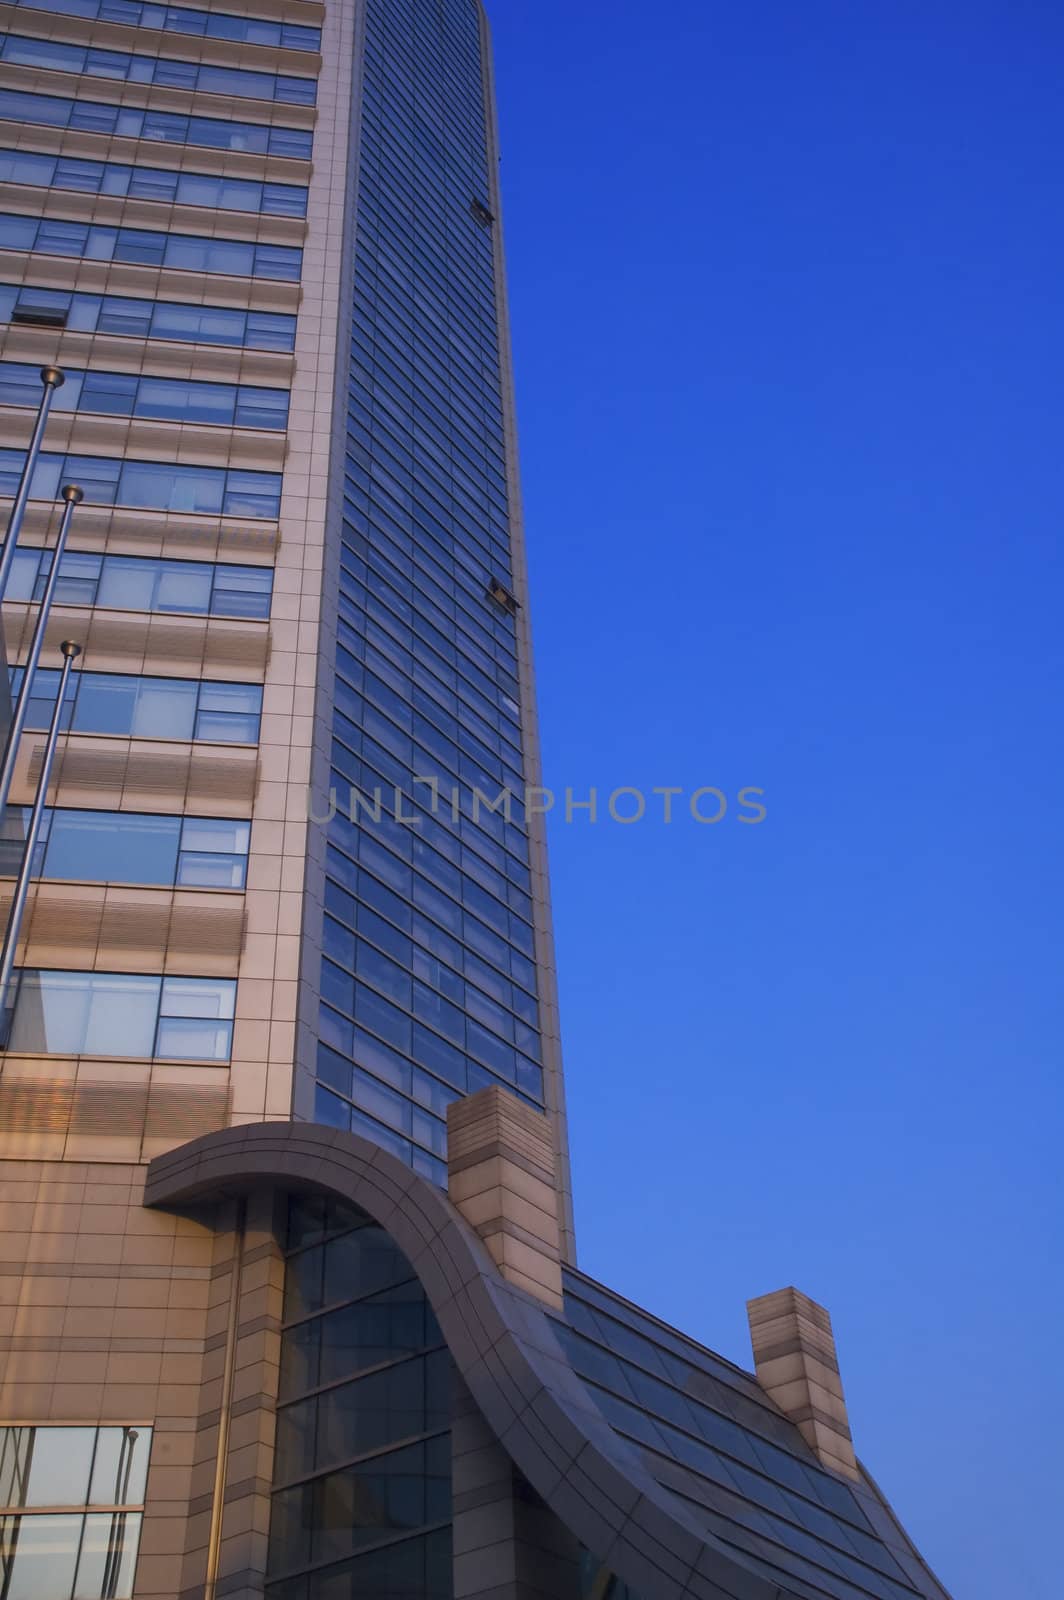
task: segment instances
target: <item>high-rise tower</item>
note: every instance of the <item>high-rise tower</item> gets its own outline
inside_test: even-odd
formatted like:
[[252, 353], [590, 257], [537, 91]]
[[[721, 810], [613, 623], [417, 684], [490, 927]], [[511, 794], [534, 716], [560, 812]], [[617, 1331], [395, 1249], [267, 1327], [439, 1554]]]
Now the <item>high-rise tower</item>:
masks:
[[478, 0], [18, 0], [0, 6], [0, 521], [8, 527], [2, 616], [13, 696], [0, 879], [13, 968], [0, 1023], [0, 1600], [588, 1600], [945, 1600], [854, 1456], [827, 1312], [791, 1289], [751, 1304], [756, 1374], [733, 1367], [584, 1276], [575, 1263], [515, 438], [488, 33]]

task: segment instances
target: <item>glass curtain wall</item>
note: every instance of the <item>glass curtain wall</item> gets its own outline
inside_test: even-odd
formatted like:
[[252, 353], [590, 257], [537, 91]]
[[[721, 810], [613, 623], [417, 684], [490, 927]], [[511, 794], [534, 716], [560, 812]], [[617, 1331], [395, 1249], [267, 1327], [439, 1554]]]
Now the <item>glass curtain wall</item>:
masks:
[[368, 1135], [441, 1182], [447, 1101], [498, 1081], [541, 1108], [543, 1094], [514, 617], [488, 593], [493, 584], [513, 590], [495, 281], [495, 226], [490, 212], [485, 91], [478, 10], [472, 0], [368, 0], [366, 25], [340, 581], [332, 781], [339, 809], [329, 828], [317, 1118]]
[[361, 1594], [385, 1600], [451, 1600], [450, 1359], [434, 1317], [410, 1265], [385, 1232], [356, 1208], [322, 1198], [293, 1197], [290, 1201], [275, 1473], [269, 1556], [268, 1600], [345, 1600]]

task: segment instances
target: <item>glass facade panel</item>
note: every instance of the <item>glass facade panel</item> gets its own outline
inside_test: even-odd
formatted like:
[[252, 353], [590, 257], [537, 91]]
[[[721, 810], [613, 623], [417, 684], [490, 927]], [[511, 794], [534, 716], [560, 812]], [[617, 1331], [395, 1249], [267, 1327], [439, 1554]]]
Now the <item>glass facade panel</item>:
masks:
[[362, 86], [362, 126], [350, 353], [332, 778], [340, 805], [329, 835], [317, 1116], [326, 1122], [366, 1133], [433, 1178], [442, 1177], [446, 1103], [455, 1094], [498, 1081], [543, 1106], [528, 845], [522, 806], [524, 773], [514, 617], [487, 595], [493, 577], [509, 589], [513, 581], [496, 294], [495, 232], [470, 205], [490, 194], [485, 96], [479, 18], [470, 0], [415, 0], [406, 7], [368, 0]]
[[229, 1058], [236, 982], [226, 979], [165, 979], [152, 975], [23, 969], [18, 983], [8, 1048], [20, 1053], [186, 1059], [223, 1062]]
[[[44, 812], [33, 873], [48, 879], [230, 889], [245, 887], [251, 824], [221, 819], [66, 809]], [[29, 820], [28, 808], [9, 808], [0, 839], [0, 875], [16, 874]]]
[[270, 1536], [268, 1596], [278, 1600], [295, 1593], [346, 1596], [359, 1593], [451, 1598], [450, 1522], [451, 1517], [449, 1356], [420, 1284], [386, 1233], [358, 1211], [319, 1197], [290, 1199], [284, 1325], [281, 1348], [281, 1403], [277, 1425], [276, 1482]]
[[[132, 1596], [152, 1430], [146, 1427], [0, 1426], [0, 1534], [0, 1579], [5, 1600], [128, 1600]], [[85, 1507], [83, 1514], [70, 1508]]]

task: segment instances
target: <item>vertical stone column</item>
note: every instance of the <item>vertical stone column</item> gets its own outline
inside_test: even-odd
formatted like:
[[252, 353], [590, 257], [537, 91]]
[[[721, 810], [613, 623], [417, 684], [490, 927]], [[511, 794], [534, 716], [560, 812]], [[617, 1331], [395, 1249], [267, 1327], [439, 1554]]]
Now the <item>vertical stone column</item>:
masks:
[[452, 1202], [481, 1237], [503, 1277], [555, 1309], [563, 1309], [558, 1189], [552, 1128], [549, 1119], [502, 1088], [493, 1086], [451, 1103], [448, 1109], [448, 1192]]
[[179, 1600], [253, 1600], [263, 1594], [266, 1569], [284, 1274], [284, 1262], [274, 1223], [274, 1194], [265, 1191], [220, 1207], [210, 1299], [189, 1525]]
[[827, 1310], [792, 1287], [748, 1301], [747, 1308], [758, 1384], [799, 1429], [823, 1466], [852, 1479], [859, 1480], [831, 1324]]

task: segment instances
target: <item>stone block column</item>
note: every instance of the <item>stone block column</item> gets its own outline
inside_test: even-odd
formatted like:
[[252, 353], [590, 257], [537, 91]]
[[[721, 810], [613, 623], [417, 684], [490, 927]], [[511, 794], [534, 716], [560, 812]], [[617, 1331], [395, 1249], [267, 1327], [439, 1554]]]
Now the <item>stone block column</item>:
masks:
[[503, 1277], [555, 1309], [562, 1310], [561, 1247], [559, 1221], [559, 1198], [553, 1138], [549, 1119], [502, 1088], [493, 1086], [451, 1103], [448, 1109], [448, 1192], [452, 1202], [481, 1237]]
[[748, 1301], [747, 1308], [758, 1383], [800, 1431], [825, 1468], [859, 1481], [831, 1323], [827, 1310], [792, 1287]]

